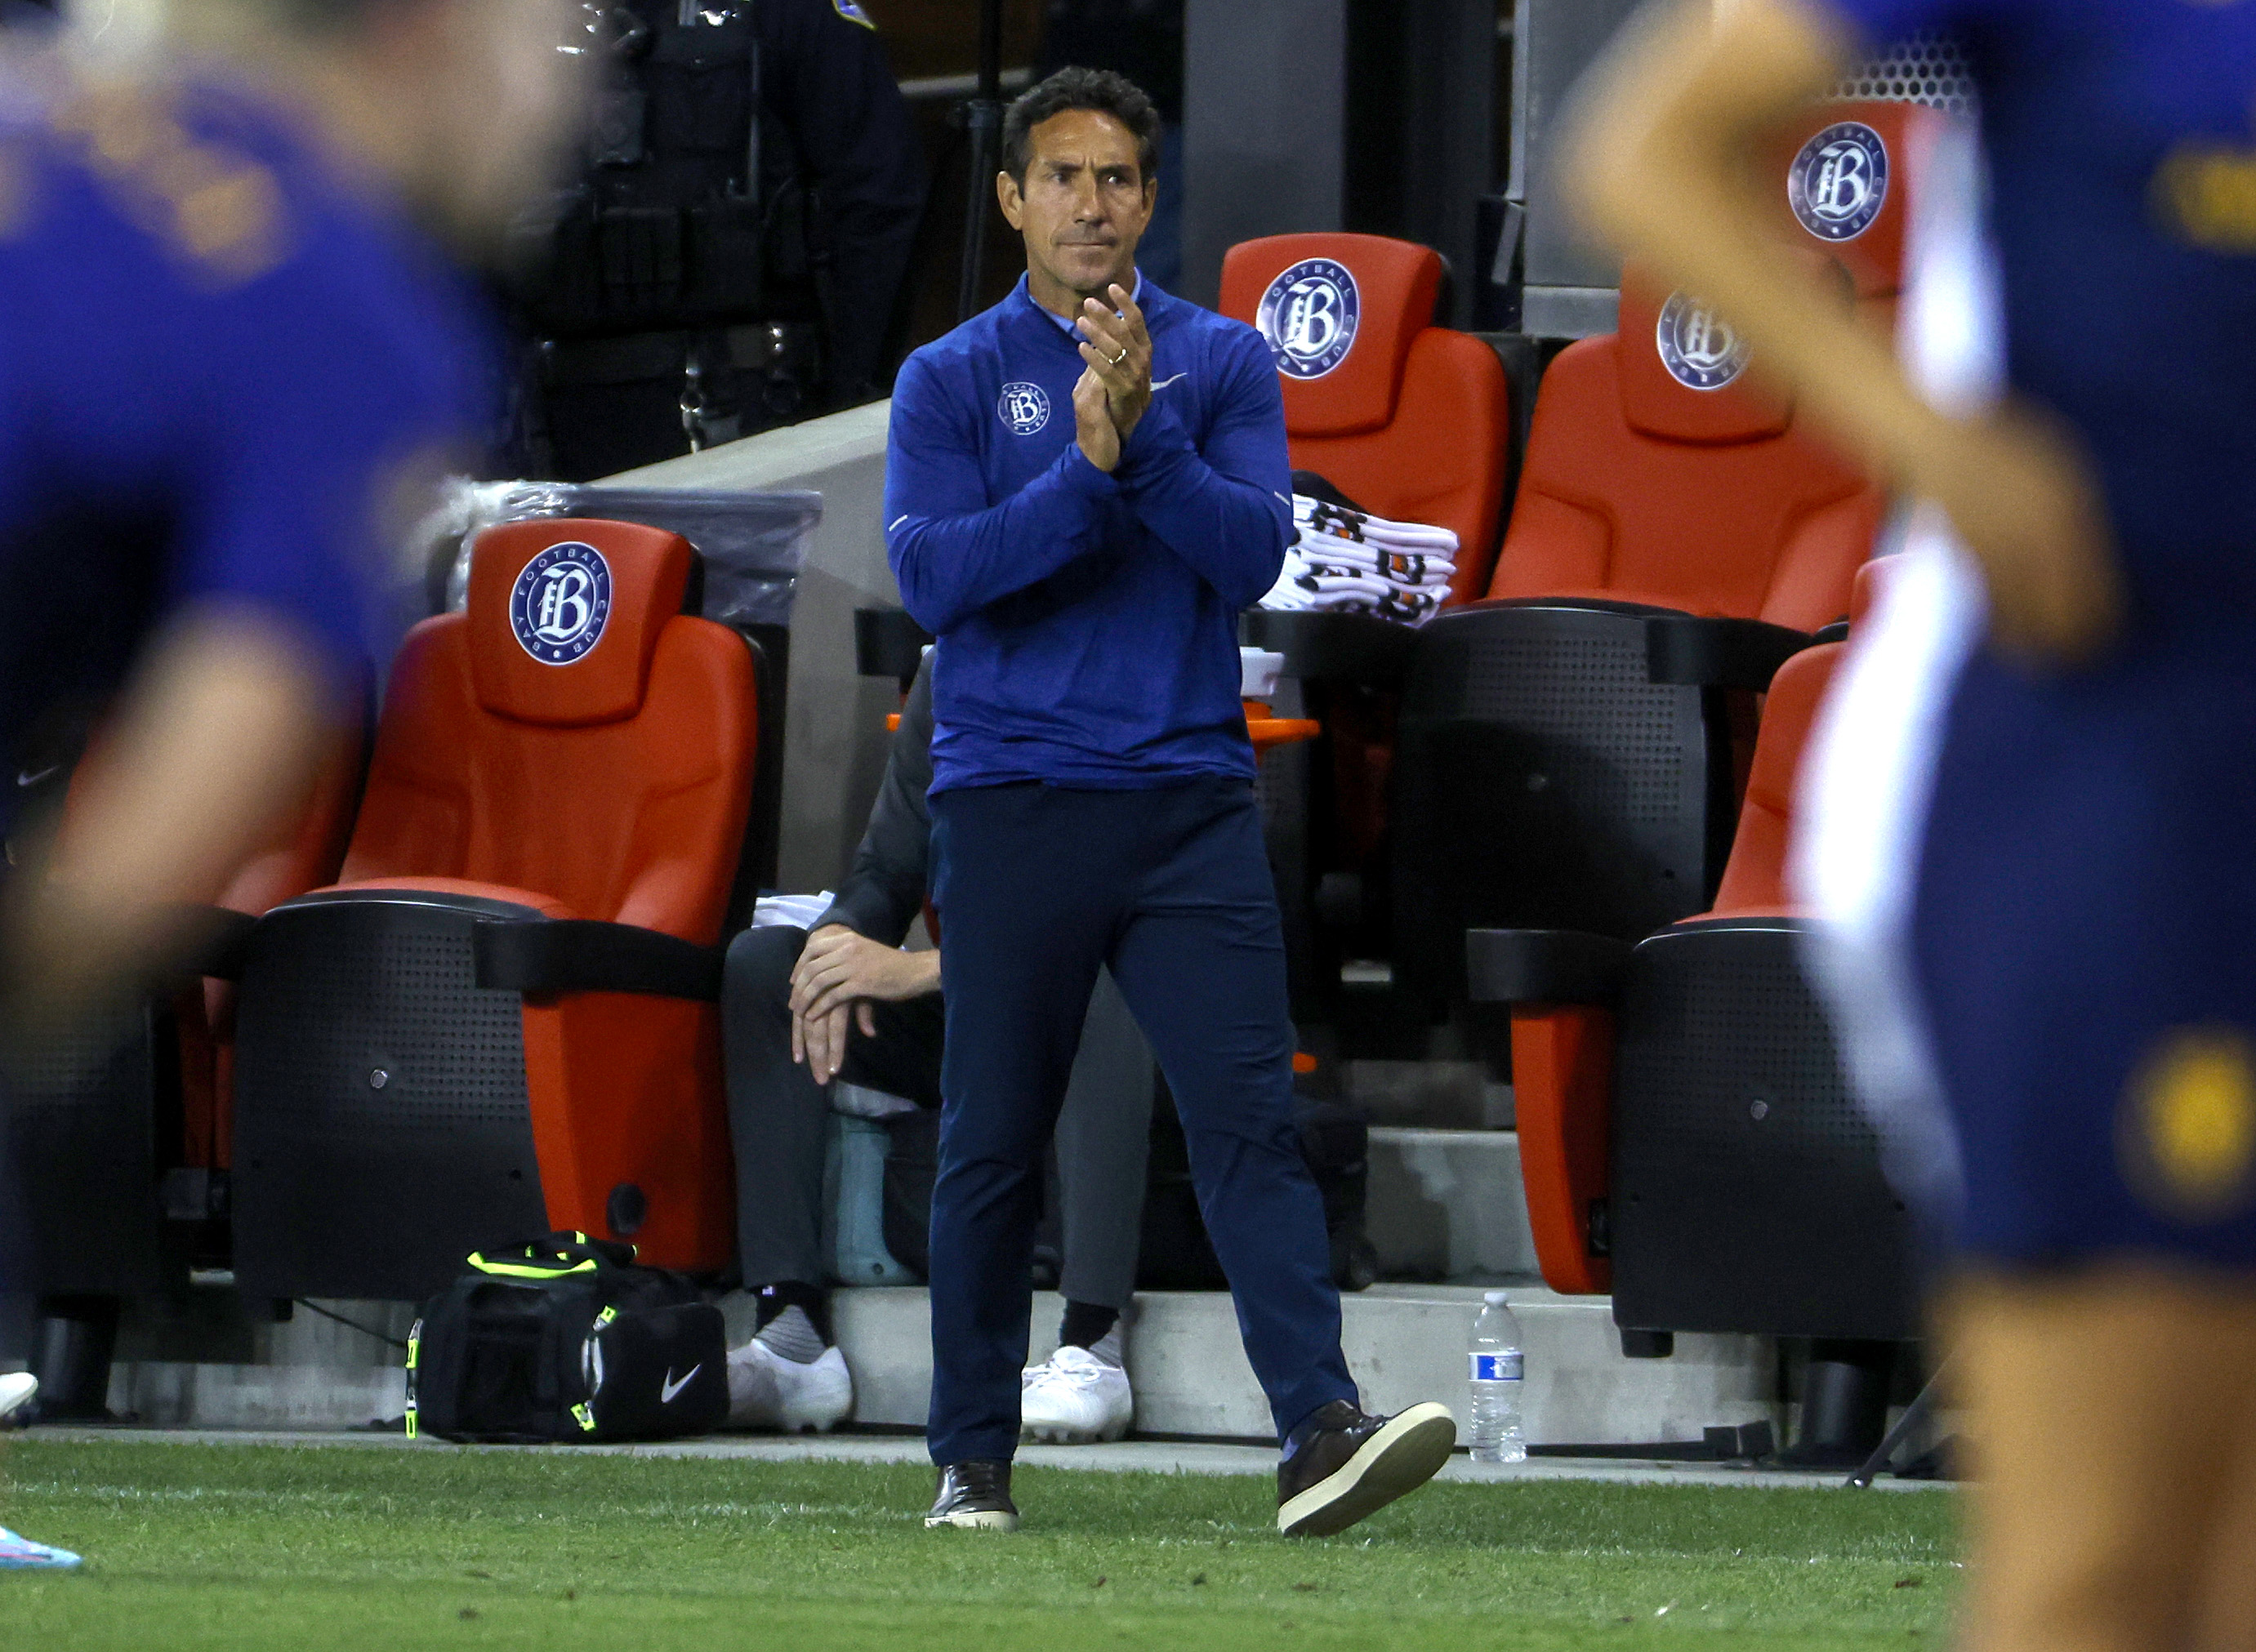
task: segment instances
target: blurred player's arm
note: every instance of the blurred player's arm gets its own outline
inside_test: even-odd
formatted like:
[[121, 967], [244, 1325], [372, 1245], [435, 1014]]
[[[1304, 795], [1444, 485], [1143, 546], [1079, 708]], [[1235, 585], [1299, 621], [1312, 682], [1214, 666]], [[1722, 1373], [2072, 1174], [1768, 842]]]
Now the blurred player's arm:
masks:
[[1752, 345], [1762, 370], [1793, 387], [1803, 404], [1873, 475], [1942, 506], [1985, 573], [1996, 640], [2024, 657], [2074, 662], [2103, 649], [2118, 622], [2121, 597], [2103, 507], [2071, 441], [2047, 418], [2022, 405], [1963, 419], [1937, 411], [1912, 388], [1883, 335], [1857, 323], [1794, 260], [1779, 257], [1757, 166], [1767, 146], [1840, 76], [1857, 42], [1849, 24], [1826, 6], [1806, 0], [1737, 0], [1729, 5], [1677, 0], [1646, 13], [1602, 69], [1569, 134], [1564, 165], [1569, 193], [1600, 234], [1673, 284], [1695, 291], [1732, 320]]
[[210, 901], [303, 795], [337, 722], [333, 671], [287, 628], [250, 608], [208, 606], [185, 613], [143, 660], [96, 754], [74, 784], [69, 829], [56, 845], [46, 877], [19, 880], [20, 897], [10, 914], [8, 1013], [21, 1024], [43, 1025], [81, 1012], [136, 984], [194, 935], [193, 908]]

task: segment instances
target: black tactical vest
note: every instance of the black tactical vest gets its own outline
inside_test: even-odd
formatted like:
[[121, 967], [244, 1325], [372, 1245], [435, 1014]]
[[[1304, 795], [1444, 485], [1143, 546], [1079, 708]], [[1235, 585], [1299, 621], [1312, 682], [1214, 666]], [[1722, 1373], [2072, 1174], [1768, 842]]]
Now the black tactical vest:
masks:
[[730, 326], [763, 316], [779, 277], [787, 281], [805, 263], [797, 188], [762, 176], [758, 46], [751, 0], [626, 0], [609, 4], [586, 4], [589, 48], [600, 55], [603, 86], [585, 165], [546, 232], [547, 257], [535, 260], [518, 307], [534, 334], [560, 337]]

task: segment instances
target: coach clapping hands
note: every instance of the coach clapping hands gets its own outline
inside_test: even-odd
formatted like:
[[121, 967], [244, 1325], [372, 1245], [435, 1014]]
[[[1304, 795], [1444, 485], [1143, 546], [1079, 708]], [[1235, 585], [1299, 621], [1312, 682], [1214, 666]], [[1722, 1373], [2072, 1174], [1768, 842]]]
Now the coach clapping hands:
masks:
[[1085, 456], [1100, 470], [1110, 473], [1117, 466], [1121, 446], [1131, 436], [1152, 399], [1151, 344], [1143, 315], [1127, 289], [1115, 282], [1107, 290], [1112, 308], [1095, 298], [1085, 299], [1075, 324], [1083, 336], [1077, 348], [1087, 367], [1073, 390], [1077, 441]]

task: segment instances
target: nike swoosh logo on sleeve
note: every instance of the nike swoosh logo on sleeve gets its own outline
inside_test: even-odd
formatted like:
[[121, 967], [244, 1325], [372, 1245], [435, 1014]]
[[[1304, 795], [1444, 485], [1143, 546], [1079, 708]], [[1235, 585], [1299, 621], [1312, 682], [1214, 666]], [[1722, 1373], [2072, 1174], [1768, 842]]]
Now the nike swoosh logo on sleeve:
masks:
[[1181, 372], [1166, 379], [1153, 382], [1151, 388], [1154, 392], [1167, 387], [1187, 376], [1187, 372]]

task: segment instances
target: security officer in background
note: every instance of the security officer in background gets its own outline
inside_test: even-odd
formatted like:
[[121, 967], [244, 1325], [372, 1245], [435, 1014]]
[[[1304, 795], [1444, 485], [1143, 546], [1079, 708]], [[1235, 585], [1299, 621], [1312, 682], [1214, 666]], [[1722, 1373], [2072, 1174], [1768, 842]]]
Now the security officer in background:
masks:
[[701, 449], [792, 419], [883, 396], [896, 351], [899, 299], [927, 194], [920, 147], [873, 24], [856, 0], [586, 0], [584, 30], [568, 49], [599, 54], [608, 85], [588, 165], [552, 219], [527, 228], [535, 244], [510, 302], [525, 346], [511, 446], [522, 474], [581, 482]]

